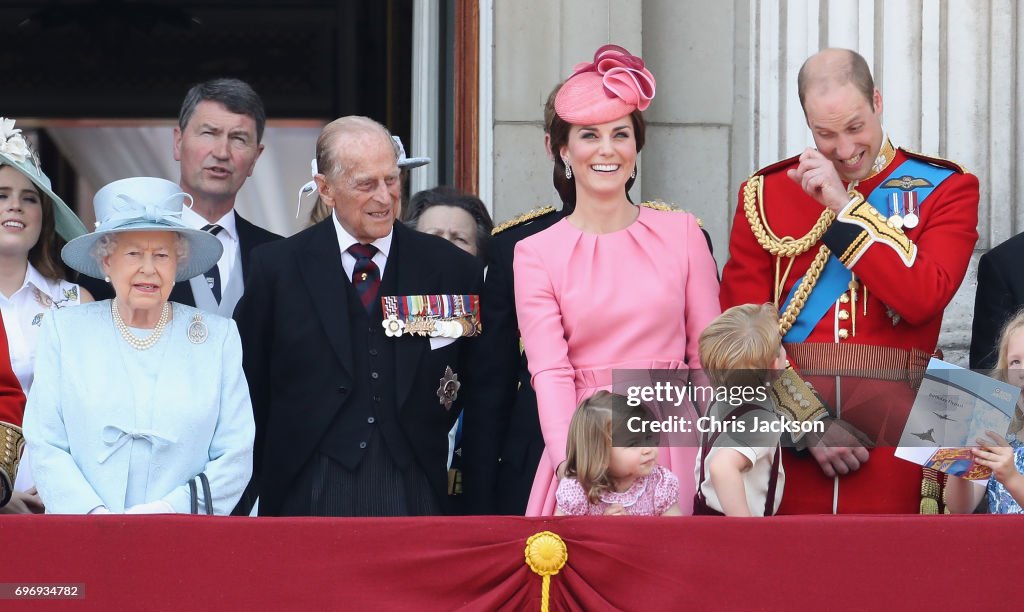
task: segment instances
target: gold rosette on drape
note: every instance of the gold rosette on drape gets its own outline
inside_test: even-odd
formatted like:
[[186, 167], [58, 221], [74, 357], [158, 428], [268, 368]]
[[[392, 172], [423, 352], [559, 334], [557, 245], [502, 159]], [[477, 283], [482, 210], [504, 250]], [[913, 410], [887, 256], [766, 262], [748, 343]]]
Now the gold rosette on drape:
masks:
[[544, 531], [533, 535], [527, 541], [525, 551], [525, 562], [535, 574], [542, 576], [542, 587], [541, 612], [548, 612], [549, 608], [550, 588], [550, 577], [557, 574], [564, 566], [568, 560], [567, 548], [564, 542], [558, 535], [548, 531]]

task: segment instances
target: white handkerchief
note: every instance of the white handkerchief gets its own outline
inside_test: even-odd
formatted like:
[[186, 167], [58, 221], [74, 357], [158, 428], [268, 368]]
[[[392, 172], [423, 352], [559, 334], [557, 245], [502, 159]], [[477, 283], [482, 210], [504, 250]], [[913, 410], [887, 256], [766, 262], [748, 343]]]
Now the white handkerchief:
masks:
[[429, 337], [430, 346], [431, 350], [436, 350], [444, 347], [454, 342], [455, 342], [456, 338], [436, 337]]

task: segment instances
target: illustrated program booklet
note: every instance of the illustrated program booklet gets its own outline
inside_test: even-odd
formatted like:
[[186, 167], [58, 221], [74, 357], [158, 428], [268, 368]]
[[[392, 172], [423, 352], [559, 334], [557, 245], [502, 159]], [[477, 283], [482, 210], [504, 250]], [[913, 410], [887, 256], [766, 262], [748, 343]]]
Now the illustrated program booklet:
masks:
[[970, 449], [977, 446], [977, 440], [987, 438], [986, 432], [991, 431], [1006, 435], [1020, 391], [1017, 387], [974, 371], [932, 358], [920, 386], [896, 451], [896, 456], [923, 466], [972, 480], [985, 480], [992, 474], [989, 469], [974, 463]]

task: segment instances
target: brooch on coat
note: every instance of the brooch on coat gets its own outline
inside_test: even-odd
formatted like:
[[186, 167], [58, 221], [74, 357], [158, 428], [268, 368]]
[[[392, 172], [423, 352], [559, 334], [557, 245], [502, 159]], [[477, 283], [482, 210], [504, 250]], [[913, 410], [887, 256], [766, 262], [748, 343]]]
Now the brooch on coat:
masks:
[[474, 336], [481, 332], [479, 295], [420, 295], [418, 296], [383, 296], [381, 301], [384, 318], [382, 322], [386, 335], [390, 337], [399, 337], [405, 334], [434, 337], [455, 338]]
[[456, 400], [461, 384], [458, 380], [458, 375], [454, 373], [450, 366], [446, 366], [445, 374], [440, 380], [440, 385], [436, 393], [439, 399], [439, 403], [444, 406], [446, 410], [450, 410], [452, 403]]
[[203, 321], [200, 313], [194, 314], [190, 323], [187, 329], [187, 335], [189, 340], [194, 344], [202, 344], [208, 339], [208, 329], [206, 325]]

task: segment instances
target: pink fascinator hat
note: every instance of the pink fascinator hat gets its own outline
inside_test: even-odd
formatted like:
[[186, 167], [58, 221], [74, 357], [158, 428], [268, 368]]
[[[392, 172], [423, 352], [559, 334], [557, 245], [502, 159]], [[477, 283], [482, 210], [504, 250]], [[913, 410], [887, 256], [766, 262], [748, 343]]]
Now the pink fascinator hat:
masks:
[[556, 113], [566, 122], [576, 125], [594, 125], [608, 122], [630, 114], [634, 111], [647, 109], [655, 94], [656, 81], [653, 75], [645, 66], [643, 59], [630, 53], [622, 47], [608, 44], [601, 47], [596, 51], [592, 62], [578, 64], [573, 73], [565, 82], [556, 97], [555, 104]]

